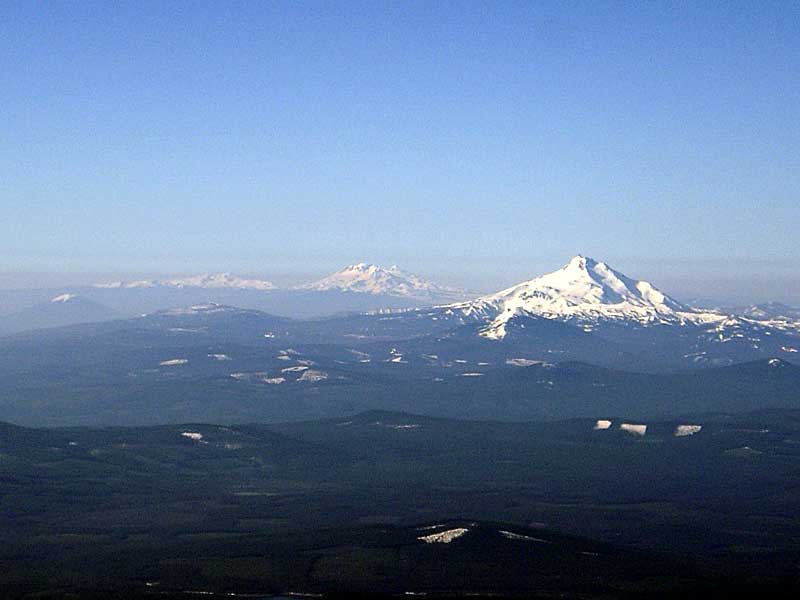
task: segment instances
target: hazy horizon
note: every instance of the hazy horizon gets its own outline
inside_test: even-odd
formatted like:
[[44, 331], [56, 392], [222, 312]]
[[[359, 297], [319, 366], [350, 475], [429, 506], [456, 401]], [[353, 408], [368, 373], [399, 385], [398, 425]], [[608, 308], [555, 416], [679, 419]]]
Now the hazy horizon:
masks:
[[[232, 268], [217, 262], [207, 265], [198, 264], [196, 268], [129, 271], [65, 271], [56, 272], [36, 271], [22, 272], [0, 271], [0, 289], [52, 289], [87, 286], [103, 282], [177, 278], [207, 273], [227, 272], [242, 277], [268, 280], [280, 287], [290, 287], [316, 280], [357, 262], [373, 263], [386, 268], [393, 265], [430, 279], [436, 283], [458, 287], [478, 293], [490, 293], [560, 268], [570, 259], [571, 255], [560, 261], [556, 259], [530, 261], [525, 266], [505, 260], [498, 265], [489, 260], [475, 261], [461, 269], [454, 269], [451, 265], [415, 263], [410, 265], [399, 261], [346, 260], [336, 263], [331, 261], [309, 263], [319, 265], [315, 269], [307, 268], [300, 262], [290, 265], [276, 260], [271, 268]], [[800, 305], [800, 279], [791, 261], [753, 261], [749, 269], [731, 270], [729, 261], [704, 261], [625, 259], [614, 260], [601, 256], [592, 256], [633, 278], [648, 281], [666, 293], [683, 301], [700, 301], [724, 304], [752, 304], [772, 301]]]

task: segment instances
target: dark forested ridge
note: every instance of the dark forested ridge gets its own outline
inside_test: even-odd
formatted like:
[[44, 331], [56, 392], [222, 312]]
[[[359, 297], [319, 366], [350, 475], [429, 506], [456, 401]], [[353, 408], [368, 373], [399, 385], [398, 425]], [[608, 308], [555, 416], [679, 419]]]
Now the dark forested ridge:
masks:
[[611, 415], [601, 423], [584, 419], [546, 423], [469, 422], [374, 411], [343, 419], [270, 425], [187, 424], [143, 428], [37, 429], [0, 425], [0, 522], [4, 537], [0, 558], [5, 597], [99, 593], [170, 594], [191, 590], [224, 594], [335, 593], [420, 593], [563, 594], [586, 597], [680, 593], [697, 594], [729, 584], [788, 590], [795, 586], [800, 534], [797, 493], [800, 488], [800, 413], [781, 411], [736, 416], [712, 414], [690, 421], [639, 421]]
[[[643, 418], [667, 418], [710, 411], [746, 411], [770, 408], [800, 408], [800, 367], [789, 361], [796, 354], [773, 348], [785, 359], [768, 354], [769, 346], [756, 351], [736, 337], [729, 342], [707, 341], [698, 328], [665, 326], [643, 327], [605, 326], [591, 332], [555, 320], [529, 318], [523, 329], [509, 331], [506, 340], [489, 340], [479, 334], [479, 327], [450, 314], [422, 310], [396, 314], [354, 315], [314, 321], [295, 321], [251, 310], [211, 305], [165, 311], [141, 318], [36, 331], [0, 338], [0, 419], [24, 425], [139, 425], [198, 421], [219, 423], [272, 422], [345, 416], [372, 409], [405, 411], [452, 418], [519, 420], [595, 417], [616, 413]], [[724, 367], [711, 354], [725, 352]], [[776, 335], [766, 337], [773, 346], [781, 342]]]

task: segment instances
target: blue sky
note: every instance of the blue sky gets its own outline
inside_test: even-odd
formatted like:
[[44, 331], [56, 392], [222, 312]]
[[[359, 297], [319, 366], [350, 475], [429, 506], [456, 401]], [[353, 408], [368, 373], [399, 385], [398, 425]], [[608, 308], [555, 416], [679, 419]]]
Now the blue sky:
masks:
[[716, 3], [352, 2], [334, 3], [4, 2], [0, 11], [0, 272], [162, 273], [220, 270], [278, 276], [322, 273], [358, 260], [391, 263], [477, 287], [491, 287], [556, 267], [578, 252], [598, 257], [635, 276], [686, 284], [741, 286], [776, 297], [798, 294], [800, 202], [800, 6], [789, 2]]

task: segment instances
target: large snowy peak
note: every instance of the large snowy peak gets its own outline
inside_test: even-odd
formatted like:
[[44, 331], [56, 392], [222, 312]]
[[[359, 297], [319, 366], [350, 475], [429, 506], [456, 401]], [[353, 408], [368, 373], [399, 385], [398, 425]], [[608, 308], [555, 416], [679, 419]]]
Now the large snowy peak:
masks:
[[317, 281], [301, 286], [301, 290], [328, 291], [332, 290], [392, 296], [428, 302], [443, 302], [461, 300], [467, 296], [465, 291], [436, 284], [419, 276], [402, 270], [395, 265], [387, 269], [376, 265], [362, 262], [348, 266], [341, 270]]
[[635, 322], [641, 324], [664, 323], [683, 323], [689, 321], [709, 322], [722, 317], [711, 313], [701, 313], [671, 298], [647, 282], [631, 279], [602, 262], [578, 255], [560, 269], [468, 303], [457, 305], [465, 314], [484, 317], [490, 322], [483, 332], [484, 336], [496, 339], [505, 337], [507, 323], [517, 316], [533, 316], [574, 321], [586, 323], [609, 319]]

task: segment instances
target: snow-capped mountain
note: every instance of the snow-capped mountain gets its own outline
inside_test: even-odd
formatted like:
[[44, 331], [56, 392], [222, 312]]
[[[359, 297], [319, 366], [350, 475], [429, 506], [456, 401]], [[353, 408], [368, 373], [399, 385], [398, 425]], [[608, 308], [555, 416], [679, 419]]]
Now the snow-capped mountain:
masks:
[[602, 262], [581, 255], [573, 257], [563, 268], [470, 302], [454, 305], [450, 308], [462, 311], [464, 315], [486, 319], [488, 323], [481, 335], [491, 339], [501, 339], [506, 336], [506, 325], [517, 316], [535, 316], [591, 324], [601, 320], [618, 320], [645, 325], [657, 323], [710, 323], [722, 320], [724, 316], [716, 313], [700, 311], [680, 303], [662, 292], [646, 281], [633, 280]]
[[469, 295], [463, 290], [439, 285], [412, 273], [408, 273], [395, 266], [386, 269], [373, 264], [362, 263], [348, 266], [341, 270], [317, 281], [301, 286], [297, 289], [312, 291], [329, 291], [333, 290], [378, 295], [386, 295], [428, 302], [451, 302], [463, 299]]
[[156, 287], [187, 288], [194, 287], [208, 289], [242, 289], [266, 291], [276, 289], [275, 285], [270, 281], [258, 279], [246, 279], [227, 273], [219, 273], [215, 274], [204, 274], [182, 278], [163, 280], [143, 280], [127, 282], [98, 283], [93, 286], [97, 288], [118, 289], [152, 288]]
[[759, 320], [781, 320], [785, 321], [800, 320], [800, 308], [790, 306], [777, 302], [768, 302], [750, 306], [744, 309], [735, 311], [735, 314], [740, 314], [746, 317]]

